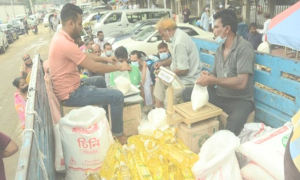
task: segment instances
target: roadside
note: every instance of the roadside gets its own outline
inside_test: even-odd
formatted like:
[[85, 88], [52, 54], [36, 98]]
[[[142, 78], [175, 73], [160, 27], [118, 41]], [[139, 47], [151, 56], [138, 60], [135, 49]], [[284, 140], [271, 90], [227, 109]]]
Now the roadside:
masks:
[[[14, 78], [18, 77], [20, 68], [22, 61], [22, 55], [28, 53], [33, 58], [34, 54], [39, 53], [44, 61], [48, 58], [48, 52], [50, 43], [50, 39], [49, 30], [43, 26], [39, 24], [39, 33], [35, 36], [30, 29], [28, 36], [20, 35], [18, 40], [17, 40], [12, 44], [10, 44], [8, 49], [4, 54], [0, 54], [0, 73], [1, 71], [0, 80], [1, 84], [0, 93], [0, 131], [10, 136], [20, 147], [22, 143], [21, 140], [21, 133], [22, 133], [19, 119], [14, 106], [14, 94], [16, 89], [12, 84]], [[14, 156], [4, 159], [4, 163], [6, 174], [6, 178], [10, 180], [14, 179], [15, 174], [19, 156], [20, 149]]]

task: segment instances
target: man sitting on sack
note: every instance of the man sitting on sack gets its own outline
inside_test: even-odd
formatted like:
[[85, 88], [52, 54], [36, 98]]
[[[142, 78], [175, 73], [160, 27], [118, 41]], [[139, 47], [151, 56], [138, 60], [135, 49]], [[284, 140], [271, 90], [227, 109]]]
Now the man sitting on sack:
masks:
[[[254, 93], [254, 82], [253, 78], [254, 68], [254, 62], [255, 54], [252, 45], [241, 37], [236, 35], [238, 22], [236, 15], [233, 10], [228, 9], [220, 11], [214, 15], [214, 28], [213, 32], [216, 38], [215, 40], [220, 46], [215, 55], [215, 59], [212, 73], [208, 73], [207, 71], [203, 71], [197, 80], [196, 83], [202, 86], [208, 86], [209, 102], [219, 107], [228, 114], [227, 122], [225, 129], [229, 130], [236, 135], [239, 135], [249, 115], [255, 108], [253, 97]], [[193, 88], [186, 88], [183, 92], [184, 101], [188, 101], [191, 95]]]
[[[182, 83], [186, 86], [192, 86], [199, 75], [201, 71], [201, 63], [196, 45], [189, 36], [185, 32], [178, 28], [174, 20], [170, 18], [163, 18], [157, 23], [156, 27], [164, 40], [170, 42], [173, 48], [172, 55], [172, 62], [170, 66], [172, 72], [174, 72], [179, 78]], [[161, 79], [158, 79], [155, 85], [154, 94], [156, 102], [155, 105], [158, 108], [164, 107], [164, 102], [166, 91], [166, 86]], [[178, 102], [181, 97], [181, 91], [174, 91], [174, 103]]]
[[[126, 71], [131, 69], [129, 65], [125, 62], [115, 65], [114, 62], [116, 57], [104, 57], [96, 56], [90, 53], [82, 53], [73, 40], [79, 37], [83, 28], [82, 23], [82, 11], [78, 6], [68, 3], [62, 7], [61, 14], [62, 28], [52, 39], [49, 51], [49, 63], [51, 79], [53, 86], [53, 90], [57, 98], [58, 98], [62, 105], [74, 107], [79, 107], [89, 105], [100, 105], [104, 106], [111, 105], [112, 132], [122, 144], [127, 143], [127, 137], [123, 135], [123, 115], [124, 97], [121, 91], [112, 89], [107, 89], [106, 86], [105, 79], [99, 76], [81, 79], [77, 67], [78, 65], [94, 73], [107, 73], [117, 71]], [[112, 63], [112, 65], [108, 65], [100, 62]]]

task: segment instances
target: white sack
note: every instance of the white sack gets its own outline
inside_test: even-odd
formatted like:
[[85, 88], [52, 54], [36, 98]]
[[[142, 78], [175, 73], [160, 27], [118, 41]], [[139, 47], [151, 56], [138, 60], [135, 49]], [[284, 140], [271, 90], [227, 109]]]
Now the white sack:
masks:
[[99, 171], [102, 165], [104, 159], [111, 144], [114, 142], [109, 125], [105, 115], [105, 110], [102, 108], [90, 106], [86, 106], [78, 109], [73, 110], [60, 120], [60, 128], [61, 138], [66, 168], [66, 180], [83, 180], [85, 176], [86, 171], [95, 172]]
[[293, 127], [289, 124], [277, 129], [275, 129], [264, 135], [251, 141], [247, 142], [243, 144], [239, 147], [239, 151], [245, 156], [249, 158], [255, 163], [260, 166], [268, 172], [273, 177], [280, 180], [284, 180], [284, 158], [285, 148]]
[[199, 109], [208, 103], [209, 97], [207, 89], [207, 86], [204, 87], [199, 85], [195, 84], [192, 92], [191, 99], [192, 107], [194, 111], [198, 110]]
[[152, 124], [147, 120], [142, 120], [139, 126], [138, 127], [138, 134], [151, 136], [152, 134]]
[[55, 170], [60, 173], [64, 173], [66, 169], [65, 168], [64, 158], [63, 153], [62, 147], [61, 138], [59, 130], [59, 124], [55, 124], [57, 125], [53, 125], [54, 138], [55, 144]]
[[241, 169], [241, 172], [243, 180], [276, 180], [271, 176], [263, 169], [259, 166], [256, 165], [252, 163], [250, 163]]
[[212, 135], [203, 145], [200, 151], [199, 155], [200, 159], [193, 165], [192, 171], [197, 180], [222, 180], [220, 179], [229, 180], [240, 180], [242, 179], [239, 166], [236, 158], [235, 153], [236, 148], [240, 145], [240, 139], [231, 132], [227, 130], [221, 130]]
[[148, 115], [148, 120], [152, 125], [152, 129], [156, 129], [167, 124], [166, 115], [166, 110], [163, 108], [157, 108], [152, 110], [151, 110]]
[[266, 126], [262, 123], [246, 123], [244, 126], [243, 130], [241, 132], [238, 137], [240, 138], [242, 144], [248, 141], [253, 140], [253, 139], [261, 136], [272, 130], [272, 128], [268, 126]]

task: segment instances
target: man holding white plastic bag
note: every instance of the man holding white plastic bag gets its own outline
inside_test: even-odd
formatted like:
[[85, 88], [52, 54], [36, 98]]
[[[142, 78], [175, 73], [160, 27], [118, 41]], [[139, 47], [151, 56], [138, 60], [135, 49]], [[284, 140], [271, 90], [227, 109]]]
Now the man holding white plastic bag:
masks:
[[[202, 72], [196, 83], [202, 86], [208, 86], [209, 98], [209, 102], [221, 108], [229, 115], [225, 129], [229, 130], [236, 135], [239, 135], [249, 115], [255, 108], [253, 97], [254, 93], [254, 82], [253, 78], [255, 53], [251, 44], [236, 34], [238, 21], [235, 13], [229, 9], [220, 11], [214, 15], [215, 23], [213, 32], [216, 38], [215, 40], [220, 46], [217, 51], [215, 57], [214, 66], [211, 74], [205, 71]], [[192, 88], [183, 90], [183, 96], [186, 97], [190, 95], [192, 91]]]
[[80, 75], [77, 67], [78, 65], [91, 71], [94, 73], [106, 73], [116, 71], [126, 71], [131, 69], [129, 65], [125, 62], [117, 65], [107, 65], [99, 62], [114, 63], [116, 57], [102, 57], [91, 54], [85, 54], [79, 50], [79, 49], [73, 40], [79, 37], [83, 28], [82, 23], [82, 11], [78, 6], [68, 3], [64, 5], [61, 11], [62, 28], [52, 39], [49, 52], [49, 64], [54, 93], [61, 103], [66, 106], [73, 106], [77, 107], [91, 105], [101, 105], [105, 106], [111, 104], [112, 134], [119, 139], [121, 143], [127, 143], [127, 138], [123, 134], [123, 115], [124, 97], [121, 91], [117, 90], [107, 89], [105, 81], [103, 77], [97, 77], [87, 78], [80, 80]]
[[[199, 75], [201, 71], [201, 63], [196, 45], [192, 40], [189, 35], [177, 27], [176, 23], [173, 19], [167, 18], [163, 18], [157, 23], [156, 27], [164, 40], [170, 42], [173, 48], [172, 57], [172, 62], [170, 67], [172, 72], [174, 72], [179, 78], [182, 83], [186, 86], [192, 86]], [[163, 80], [158, 79], [155, 85], [154, 91], [154, 95], [156, 100], [155, 106], [158, 108], [163, 108], [164, 104], [163, 103], [165, 98], [166, 88], [167, 88], [162, 81]], [[174, 93], [175, 103], [178, 102], [178, 98], [181, 98], [181, 91], [175, 91]]]

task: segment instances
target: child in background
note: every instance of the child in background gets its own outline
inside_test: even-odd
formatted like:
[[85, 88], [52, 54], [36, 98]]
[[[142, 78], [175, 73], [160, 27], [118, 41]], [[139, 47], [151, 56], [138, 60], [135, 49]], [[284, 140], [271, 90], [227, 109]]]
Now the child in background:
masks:
[[147, 57], [145, 53], [140, 51], [136, 51], [136, 50], [131, 52], [131, 58], [130, 56], [132, 66], [134, 67], [134, 66], [138, 67], [140, 72], [141, 78], [140, 88], [142, 97], [145, 101], [144, 105], [148, 106], [153, 104], [152, 94], [151, 87], [153, 84], [150, 74], [150, 72], [146, 62], [147, 61]]
[[[132, 70], [129, 72], [131, 83], [132, 84], [137, 87], [138, 87], [141, 81], [141, 77], [138, 66], [135, 66], [131, 65]], [[128, 61], [128, 53], [126, 49], [122, 45], [115, 50], [115, 57], [117, 58], [118, 62], [122, 63], [124, 61]], [[115, 86], [114, 79], [115, 79], [114, 76], [115, 73], [113, 72], [109, 74], [110, 76], [109, 78], [110, 82], [108, 86]]]

